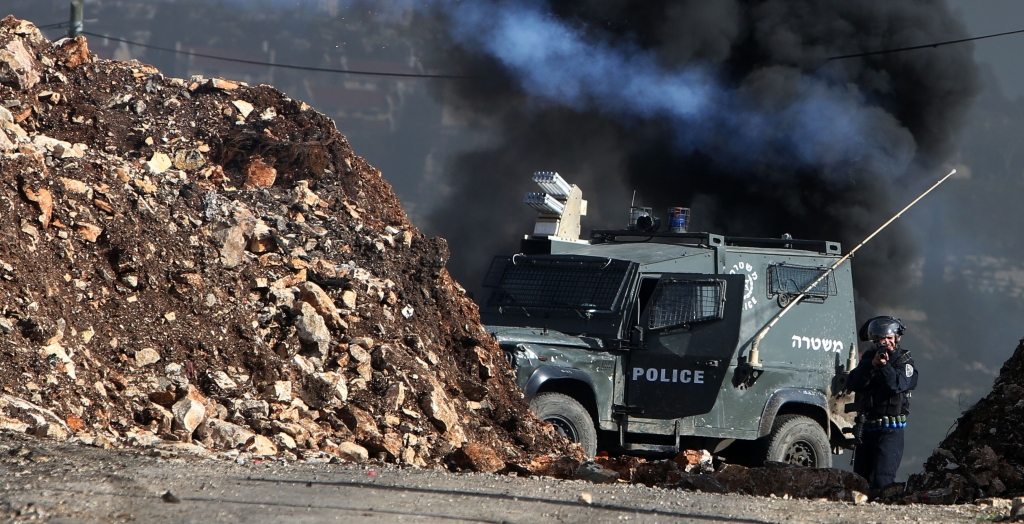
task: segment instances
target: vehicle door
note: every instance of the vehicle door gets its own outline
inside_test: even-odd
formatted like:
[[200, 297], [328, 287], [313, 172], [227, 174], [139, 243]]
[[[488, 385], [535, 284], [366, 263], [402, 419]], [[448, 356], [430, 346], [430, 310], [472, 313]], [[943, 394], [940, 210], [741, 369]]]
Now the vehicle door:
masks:
[[625, 371], [626, 389], [626, 403], [632, 412], [641, 418], [671, 419], [703, 414], [711, 411], [738, 342], [744, 283], [744, 275], [679, 274], [662, 274], [648, 299], [641, 293], [639, 325], [634, 327], [634, 341]]

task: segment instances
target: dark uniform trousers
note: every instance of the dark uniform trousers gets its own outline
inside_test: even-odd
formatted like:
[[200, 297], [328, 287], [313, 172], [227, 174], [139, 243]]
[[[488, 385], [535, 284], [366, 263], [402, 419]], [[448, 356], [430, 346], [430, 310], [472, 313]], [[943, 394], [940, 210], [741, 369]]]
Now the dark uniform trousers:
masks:
[[854, 472], [868, 480], [871, 489], [879, 489], [894, 482], [902, 458], [904, 446], [904, 428], [882, 428], [864, 431], [863, 443], [856, 447], [854, 466]]
[[[860, 412], [870, 420], [878, 420], [886, 416], [892, 417], [909, 413], [908, 392], [916, 387], [919, 375], [909, 351], [898, 349], [887, 365], [876, 368], [871, 363], [878, 349], [872, 349], [865, 352], [859, 364], [850, 374], [847, 387], [856, 393]], [[904, 443], [904, 429], [900, 427], [873, 427], [864, 429], [862, 442], [855, 448], [854, 471], [867, 479], [872, 490], [878, 490], [894, 482], [902, 458]]]

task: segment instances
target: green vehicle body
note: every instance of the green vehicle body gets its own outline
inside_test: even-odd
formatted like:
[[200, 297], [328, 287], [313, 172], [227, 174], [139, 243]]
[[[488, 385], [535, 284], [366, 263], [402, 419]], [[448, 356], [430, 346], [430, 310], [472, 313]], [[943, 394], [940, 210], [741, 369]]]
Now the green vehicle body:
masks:
[[[624, 449], [670, 452], [697, 447], [721, 452], [736, 442], [766, 442], [782, 415], [798, 415], [813, 420], [827, 439], [831, 453], [840, 453], [854, 442], [843, 432], [852, 426], [853, 416], [843, 411], [853, 397], [844, 391], [846, 375], [857, 357], [853, 286], [849, 261], [844, 262], [773, 327], [760, 342], [760, 366], [751, 366], [746, 361], [753, 336], [793, 297], [842, 257], [836, 242], [725, 237], [708, 233], [643, 233], [627, 230], [593, 232], [589, 241], [527, 236], [517, 256], [495, 259], [488, 277], [496, 293], [480, 307], [484, 324], [502, 348], [528, 401], [551, 391], [571, 397], [585, 407], [596, 429], [606, 438], [613, 435]], [[527, 285], [510, 277], [512, 270], [536, 263], [537, 286], [561, 286], [546, 297], [577, 291], [564, 281], [544, 283], [543, 278], [564, 264], [568, 275], [602, 271], [600, 260], [620, 268], [622, 280], [614, 307], [590, 309], [577, 303], [517, 306], [513, 295]], [[832, 464], [819, 458], [815, 465]]]

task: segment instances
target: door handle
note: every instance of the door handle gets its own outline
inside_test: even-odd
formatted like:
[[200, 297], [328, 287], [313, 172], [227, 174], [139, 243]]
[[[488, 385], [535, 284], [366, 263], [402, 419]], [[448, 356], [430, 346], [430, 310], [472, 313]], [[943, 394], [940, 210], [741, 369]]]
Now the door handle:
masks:
[[702, 364], [709, 367], [718, 367], [721, 361], [717, 360], [707, 360], [700, 363]]

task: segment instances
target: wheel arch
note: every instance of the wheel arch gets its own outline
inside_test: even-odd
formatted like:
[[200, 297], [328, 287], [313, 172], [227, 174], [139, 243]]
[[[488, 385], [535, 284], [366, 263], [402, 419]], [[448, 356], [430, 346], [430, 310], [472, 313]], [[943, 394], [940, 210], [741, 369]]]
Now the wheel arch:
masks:
[[581, 370], [562, 366], [549, 366], [539, 367], [529, 379], [524, 390], [524, 394], [528, 403], [541, 393], [550, 392], [562, 393], [580, 402], [589, 413], [596, 427], [598, 416], [595, 388], [589, 375]]
[[824, 394], [817, 390], [801, 388], [784, 388], [774, 392], [765, 405], [759, 425], [757, 437], [761, 438], [770, 434], [776, 418], [781, 415], [790, 414], [803, 415], [817, 422], [825, 432], [827, 437], [831, 438], [831, 427], [828, 416], [828, 405]]

